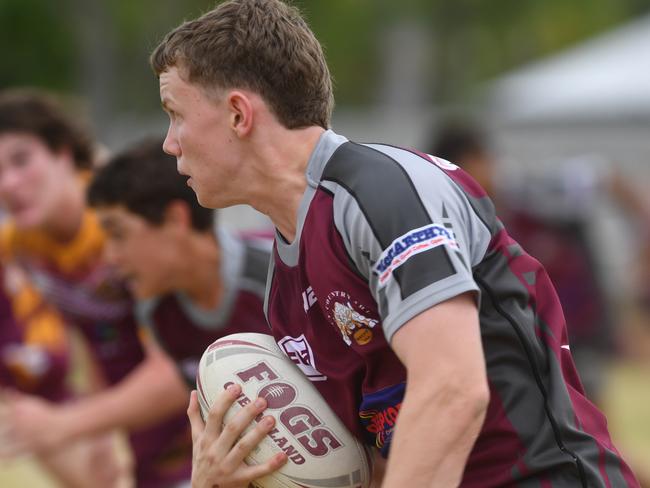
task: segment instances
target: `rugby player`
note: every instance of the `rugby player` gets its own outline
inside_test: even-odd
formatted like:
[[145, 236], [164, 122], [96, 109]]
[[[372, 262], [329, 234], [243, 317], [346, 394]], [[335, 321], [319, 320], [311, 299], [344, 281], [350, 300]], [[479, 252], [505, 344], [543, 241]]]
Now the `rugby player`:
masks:
[[[507, 233], [495, 215], [493, 205], [479, 185], [452, 163], [418, 152], [381, 144], [357, 144], [331, 130], [332, 84], [320, 45], [297, 11], [278, 0], [231, 0], [169, 32], [150, 58], [159, 80], [162, 104], [171, 119], [163, 149], [177, 158], [177, 166], [204, 206], [219, 208], [246, 202], [270, 217], [277, 230], [267, 290], [266, 314], [278, 343], [311, 379], [349, 429], [388, 456], [384, 487], [458, 486], [639, 487], [637, 481], [612, 444], [603, 415], [585, 398], [572, 361], [561, 307], [545, 271]], [[193, 486], [242, 486], [280, 467], [287, 459], [282, 453], [257, 466], [247, 466], [241, 460], [274, 425], [267, 416], [239, 440], [238, 435], [264, 408], [264, 401], [250, 403], [222, 429], [223, 414], [241, 391], [235, 385], [216, 399], [206, 425], [202, 422], [193, 392], [189, 407], [194, 443]]]

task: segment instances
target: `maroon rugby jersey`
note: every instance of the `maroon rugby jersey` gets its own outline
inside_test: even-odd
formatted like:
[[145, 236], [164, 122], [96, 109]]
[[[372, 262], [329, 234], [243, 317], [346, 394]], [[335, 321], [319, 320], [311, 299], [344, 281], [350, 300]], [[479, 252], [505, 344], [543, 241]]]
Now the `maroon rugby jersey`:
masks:
[[542, 266], [511, 239], [494, 213], [494, 207], [481, 188], [466, 173], [444, 160], [385, 145], [352, 143], [328, 130], [321, 138], [310, 159], [306, 173], [308, 187], [299, 208], [296, 239], [290, 244], [277, 234], [267, 293], [266, 312], [278, 344], [312, 381], [350, 430], [388, 454], [392, 433], [404, 394], [405, 370], [388, 344], [394, 332], [416, 315], [449, 298], [471, 290], [478, 294], [481, 332], [491, 396], [484, 425], [467, 462], [461, 487], [638, 487], [637, 481], [610, 441], [604, 416], [585, 398], [571, 358], [563, 315], [555, 292]]
[[196, 374], [200, 358], [207, 347], [218, 338], [234, 333], [245, 332], [271, 333], [263, 311], [263, 304], [267, 271], [270, 257], [271, 242], [269, 238], [251, 236], [245, 239], [234, 235], [222, 229], [217, 236], [221, 250], [220, 273], [224, 289], [221, 302], [215, 310], [204, 310], [193, 304], [188, 297], [180, 293], [173, 293], [138, 303], [137, 309], [139, 322], [156, 340], [176, 362], [182, 375], [192, 389], [196, 387]]
[[[11, 302], [24, 297], [9, 297], [5, 292], [4, 287], [0, 286], [0, 387], [14, 388], [27, 393], [37, 395], [51, 401], [63, 401], [71, 395], [66, 382], [69, 365], [70, 353], [67, 335], [60, 317], [47, 308], [37, 295], [30, 294], [25, 298], [29, 301], [25, 316], [17, 317]], [[0, 268], [0, 283], [4, 271]], [[42, 337], [43, 332], [48, 337]]]

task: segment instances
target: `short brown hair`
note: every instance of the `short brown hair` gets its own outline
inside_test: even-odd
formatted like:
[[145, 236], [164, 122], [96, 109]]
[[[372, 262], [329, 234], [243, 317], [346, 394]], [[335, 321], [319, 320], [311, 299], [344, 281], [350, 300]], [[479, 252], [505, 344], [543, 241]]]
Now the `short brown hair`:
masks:
[[75, 166], [79, 169], [86, 169], [91, 168], [93, 161], [93, 146], [91, 136], [66, 113], [53, 96], [40, 91], [23, 89], [0, 91], [0, 134], [10, 132], [25, 133], [33, 135], [40, 139], [51, 151], [56, 152], [65, 148], [71, 151]]
[[321, 46], [297, 9], [278, 0], [229, 0], [197, 19], [183, 23], [169, 33], [151, 55], [150, 62], [155, 73], [159, 75], [171, 67], [177, 67], [189, 81], [208, 89], [247, 88], [261, 95], [282, 124], [290, 129], [317, 125], [328, 129], [333, 105], [332, 82]]

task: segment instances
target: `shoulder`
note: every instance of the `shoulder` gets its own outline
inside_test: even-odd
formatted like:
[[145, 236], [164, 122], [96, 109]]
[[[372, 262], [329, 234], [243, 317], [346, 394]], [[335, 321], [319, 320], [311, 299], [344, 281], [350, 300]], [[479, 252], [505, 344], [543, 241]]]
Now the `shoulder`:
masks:
[[469, 205], [462, 189], [435, 158], [418, 152], [382, 144], [367, 144], [345, 143], [340, 146], [327, 163], [322, 175], [321, 186], [334, 195], [333, 209], [335, 221], [339, 229], [353, 228], [358, 229], [368, 228], [384, 248], [404, 231], [416, 229], [431, 223], [436, 214], [444, 214], [443, 208], [455, 207], [464, 210]]
[[409, 166], [413, 164], [432, 164], [418, 155], [406, 150], [379, 144], [361, 144], [353, 142], [346, 142], [338, 147], [327, 163], [323, 171], [322, 180], [336, 183], [351, 191], [369, 191], [389, 188], [396, 184], [401, 185], [405, 183], [409, 176], [408, 171]]
[[337, 200], [346, 195], [352, 197], [367, 217], [375, 213], [382, 215], [396, 210], [422, 207], [423, 196], [437, 195], [442, 196], [458, 192], [458, 188], [454, 181], [435, 159], [425, 154], [410, 150], [382, 144], [362, 144], [347, 142], [339, 147], [334, 153], [323, 170], [321, 186], [333, 193]]

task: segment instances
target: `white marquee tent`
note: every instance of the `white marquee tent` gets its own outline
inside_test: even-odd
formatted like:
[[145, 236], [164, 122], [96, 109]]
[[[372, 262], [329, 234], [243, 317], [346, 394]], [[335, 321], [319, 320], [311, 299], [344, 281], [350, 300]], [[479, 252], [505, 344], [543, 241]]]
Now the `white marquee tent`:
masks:
[[597, 37], [560, 54], [516, 70], [495, 82], [489, 91], [491, 104], [505, 121], [576, 120], [624, 118], [629, 119], [650, 119], [650, 16], [645, 16], [624, 26]]

